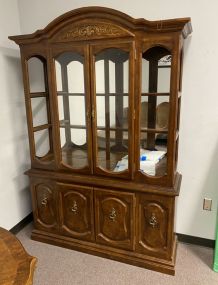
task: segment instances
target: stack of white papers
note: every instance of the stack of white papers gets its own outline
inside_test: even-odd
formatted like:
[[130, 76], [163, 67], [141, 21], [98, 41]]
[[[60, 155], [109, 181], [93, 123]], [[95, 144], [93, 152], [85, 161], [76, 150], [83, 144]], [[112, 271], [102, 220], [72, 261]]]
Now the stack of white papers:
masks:
[[121, 159], [123, 160], [118, 161], [116, 166], [114, 170], [116, 172], [123, 171], [127, 169], [128, 169], [128, 156], [126, 156]]
[[166, 152], [164, 151], [153, 151], [142, 149], [140, 151], [140, 161], [152, 161], [157, 162], [159, 161], [165, 156]]
[[[156, 166], [159, 161], [165, 156], [166, 152], [164, 151], [151, 151], [143, 149], [141, 149], [140, 152], [140, 170], [141, 170], [145, 173], [152, 176], [155, 176], [156, 172]], [[128, 155], [126, 155], [119, 161], [118, 162], [114, 170], [116, 172], [124, 171], [124, 170], [128, 169]]]

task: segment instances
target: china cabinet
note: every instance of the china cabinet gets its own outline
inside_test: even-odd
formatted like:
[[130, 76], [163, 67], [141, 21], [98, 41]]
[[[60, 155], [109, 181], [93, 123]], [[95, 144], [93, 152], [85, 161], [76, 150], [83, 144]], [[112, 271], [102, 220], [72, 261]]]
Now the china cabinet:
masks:
[[174, 232], [174, 215], [176, 198], [179, 194], [181, 175], [176, 171], [179, 136], [179, 117], [181, 94], [182, 62], [184, 40], [191, 32], [190, 18], [155, 21], [149, 21], [142, 19], [134, 19], [118, 11], [99, 7], [86, 7], [69, 12], [51, 22], [45, 29], [37, 31], [33, 34], [8, 37], [20, 46], [24, 83], [26, 110], [30, 145], [31, 167], [27, 172], [30, 178], [34, 222], [33, 239], [101, 256], [170, 274], [174, 274], [176, 247], [176, 238]]

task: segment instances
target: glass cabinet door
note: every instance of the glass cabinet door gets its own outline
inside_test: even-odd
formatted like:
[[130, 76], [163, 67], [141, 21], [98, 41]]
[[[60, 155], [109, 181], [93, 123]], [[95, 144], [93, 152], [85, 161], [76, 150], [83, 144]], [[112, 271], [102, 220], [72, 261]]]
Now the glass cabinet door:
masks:
[[66, 51], [61, 53], [55, 57], [56, 83], [58, 104], [59, 124], [61, 159], [63, 165], [74, 169], [75, 170], [86, 171], [91, 172], [91, 154], [89, 150], [91, 146], [91, 138], [90, 131], [91, 133], [90, 119], [89, 104], [90, 96], [87, 76], [89, 72], [85, 71], [88, 67], [87, 56], [85, 48], [78, 48], [71, 51]]
[[117, 47], [104, 47], [100, 48], [92, 47], [93, 62], [92, 62], [94, 71], [93, 76], [94, 104], [93, 109], [95, 112], [93, 121], [95, 154], [95, 171], [99, 174], [103, 174], [107, 173], [110, 175], [128, 176], [132, 162], [132, 155], [130, 155], [131, 145], [132, 121], [132, 115], [131, 117], [132, 107], [131, 103], [132, 97], [131, 91], [132, 85], [132, 80], [129, 75], [132, 62], [130, 48], [128, 45], [120, 47], [115, 45]]
[[162, 177], [167, 175], [168, 153], [168, 137], [170, 102], [171, 54], [166, 48], [158, 46], [149, 49], [142, 53], [142, 68], [141, 72], [142, 76], [141, 84], [141, 94], [140, 117], [139, 126], [140, 124], [140, 146], [138, 166], [143, 175], [155, 177]]

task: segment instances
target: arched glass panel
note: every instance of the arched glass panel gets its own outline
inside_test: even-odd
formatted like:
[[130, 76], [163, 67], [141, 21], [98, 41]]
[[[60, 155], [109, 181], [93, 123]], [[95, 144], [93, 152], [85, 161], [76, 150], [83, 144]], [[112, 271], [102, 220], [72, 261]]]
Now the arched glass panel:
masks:
[[61, 148], [62, 162], [67, 165], [75, 169], [80, 169], [88, 166], [88, 135], [86, 117], [86, 101], [84, 71], [84, 56], [76, 52], [66, 52], [58, 56], [55, 60], [56, 77], [57, 87], [58, 102], [59, 114], [60, 134]]
[[37, 57], [31, 57], [28, 61], [28, 66], [29, 84], [30, 93], [43, 92], [45, 92], [45, 75], [44, 70], [43, 61]]
[[119, 172], [128, 170], [129, 166], [128, 158], [129, 140], [129, 131], [128, 133], [129, 119], [128, 111], [129, 105], [129, 53], [117, 48], [108, 48], [97, 54], [95, 58], [96, 94], [96, 107], [97, 117], [96, 121], [97, 137], [97, 166], [111, 172]]
[[167, 144], [168, 134], [169, 112], [170, 90], [171, 62], [172, 57], [169, 51], [163, 47], [157, 46], [148, 50], [142, 54], [142, 84], [141, 88], [142, 92], [141, 97], [140, 129], [140, 169], [142, 173], [152, 176], [163, 176], [167, 174]]
[[47, 155], [49, 155], [48, 154], [50, 150], [49, 132], [49, 131], [50, 130], [46, 129], [44, 130], [38, 131], [34, 133], [35, 146], [35, 150], [36, 156], [37, 157], [40, 159], [41, 159]]
[[38, 97], [36, 98], [31, 98], [32, 115], [33, 121], [33, 127], [35, 127], [41, 125], [48, 124], [47, 104], [47, 98], [45, 97]]
[[50, 113], [48, 113], [49, 107], [49, 96], [47, 88], [47, 82], [46, 59], [40, 56], [34, 56], [29, 58], [27, 62], [28, 71], [29, 93], [31, 108], [32, 120], [34, 136], [34, 144], [35, 152], [34, 156], [36, 156], [39, 160], [44, 161], [48, 161], [53, 159], [51, 141], [52, 131], [51, 124]]

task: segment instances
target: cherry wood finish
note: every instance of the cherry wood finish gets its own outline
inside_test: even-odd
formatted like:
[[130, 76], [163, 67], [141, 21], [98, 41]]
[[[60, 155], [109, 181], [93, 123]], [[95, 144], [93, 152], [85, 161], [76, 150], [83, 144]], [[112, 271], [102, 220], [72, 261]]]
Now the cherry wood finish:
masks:
[[0, 285], [12, 285], [10, 284], [18, 285], [22, 284], [23, 285], [32, 285], [33, 279], [33, 275], [37, 259], [31, 256], [27, 253], [22, 245], [18, 239], [12, 234], [8, 231], [0, 227]]
[[52, 231], [56, 232], [58, 229], [58, 224], [57, 205], [56, 207], [57, 201], [57, 196], [54, 183], [48, 180], [43, 180], [41, 179], [35, 183], [33, 181], [31, 184], [32, 202], [34, 219], [35, 227], [39, 229], [42, 229], [46, 231]]
[[59, 189], [60, 205], [60, 231], [64, 234], [62, 235], [67, 235], [72, 236], [76, 238], [88, 240], [94, 240], [94, 228], [93, 205], [93, 188], [89, 187], [74, 185], [69, 185], [58, 183], [57, 188]]
[[95, 189], [95, 204], [96, 210], [95, 214], [96, 234], [96, 242], [114, 247], [122, 248], [126, 249], [133, 250], [134, 246], [134, 238], [135, 236], [134, 229], [135, 211], [134, 213], [135, 205], [135, 198], [133, 193], [126, 193], [104, 190]]
[[[183, 46], [184, 40], [192, 31], [190, 18], [155, 21], [149, 21], [142, 19], [134, 19], [116, 10], [98, 7], [88, 7], [71, 11], [54, 20], [45, 29], [37, 31], [34, 34], [8, 37], [20, 46], [22, 65], [31, 160], [31, 169], [26, 172], [30, 178], [35, 229], [32, 234], [33, 239], [105, 257], [170, 274], [175, 274], [176, 239], [174, 233], [174, 218], [175, 198], [179, 195], [181, 176], [176, 170], [179, 138], [179, 113], [181, 97], [181, 89]], [[84, 93], [70, 91], [66, 77], [68, 58], [61, 62], [62, 78], [62, 91], [57, 90], [57, 83], [55, 61], [61, 55], [68, 53], [78, 53], [80, 58], [83, 57]], [[154, 150], [156, 142], [156, 134], [167, 136], [167, 156], [156, 166], [156, 175], [150, 176], [140, 170], [140, 158], [141, 133], [147, 134], [146, 148]], [[28, 60], [33, 57], [37, 58], [43, 63], [44, 72], [45, 90], [31, 93], [28, 65]], [[170, 91], [158, 92], [158, 61], [165, 55], [171, 55]], [[69, 113], [69, 99], [77, 96], [85, 99], [85, 124], [71, 123]], [[33, 113], [31, 103], [32, 98], [46, 98], [48, 122], [33, 127]], [[104, 92], [99, 92], [96, 87], [96, 62], [104, 52], [110, 49], [122, 50], [119, 56], [104, 57]], [[158, 98], [167, 96], [169, 103], [169, 116], [167, 129], [156, 128], [156, 110]], [[49, 152], [41, 158], [36, 156], [36, 144], [34, 135], [43, 130], [49, 130]], [[71, 129], [76, 130], [86, 130], [87, 141], [84, 145], [78, 146], [71, 142]], [[98, 125], [98, 117], [97, 101], [100, 97], [105, 98], [105, 126]], [[148, 91], [142, 91], [142, 64], [143, 58], [148, 61], [149, 70]], [[142, 96], [148, 96], [148, 104], [147, 127], [141, 126], [142, 104]], [[128, 55], [128, 93], [123, 87], [124, 70], [122, 65], [126, 58], [121, 56], [123, 51]], [[115, 64], [115, 90], [110, 91], [109, 72], [109, 59]], [[113, 171], [117, 162], [128, 153], [128, 167], [122, 172]], [[110, 107], [110, 98], [115, 98], [115, 124], [111, 126]], [[59, 117], [60, 113], [58, 102], [59, 98], [63, 98], [64, 112], [63, 121]], [[104, 131], [105, 147], [99, 146], [98, 131]], [[61, 148], [60, 132], [63, 128], [66, 138], [66, 144]], [[111, 146], [111, 130], [115, 133], [113, 146]], [[128, 111], [124, 107], [125, 98], [128, 98]], [[125, 134], [128, 130], [128, 140]]]
[[138, 194], [137, 197], [137, 225], [137, 234], [136, 251], [139, 252], [158, 257], [162, 257], [170, 260], [172, 257], [173, 246], [173, 242], [174, 236], [172, 228], [174, 224], [174, 199], [169, 197], [153, 195], [143, 194], [144, 195]]

